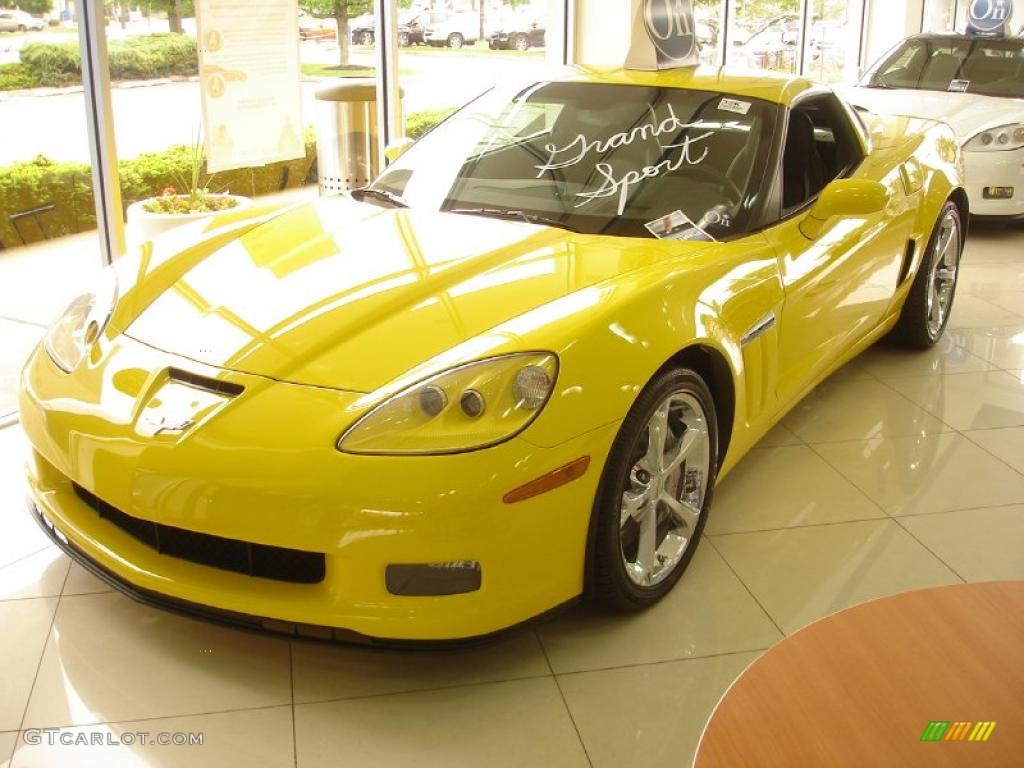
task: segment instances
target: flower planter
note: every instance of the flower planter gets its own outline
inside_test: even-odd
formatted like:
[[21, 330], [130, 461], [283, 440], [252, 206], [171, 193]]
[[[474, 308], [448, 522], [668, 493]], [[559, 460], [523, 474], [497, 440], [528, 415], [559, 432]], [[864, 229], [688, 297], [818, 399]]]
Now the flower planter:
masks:
[[129, 247], [134, 247], [179, 226], [223, 213], [240, 210], [251, 206], [254, 202], [250, 198], [233, 195], [214, 195], [218, 197], [227, 197], [235, 200], [237, 205], [219, 211], [173, 214], [146, 211], [144, 206], [155, 198], [150, 198], [133, 203], [127, 208], [127, 236]]

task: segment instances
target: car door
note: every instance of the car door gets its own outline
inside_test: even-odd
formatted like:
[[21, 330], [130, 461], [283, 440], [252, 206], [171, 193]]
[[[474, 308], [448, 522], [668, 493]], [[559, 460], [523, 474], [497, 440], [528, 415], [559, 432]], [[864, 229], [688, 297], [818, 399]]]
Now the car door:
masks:
[[[915, 212], [906, 199], [898, 166], [885, 173], [866, 159], [866, 138], [852, 114], [831, 92], [818, 91], [795, 103], [789, 111], [779, 178], [781, 185], [779, 223], [767, 229], [765, 234], [777, 252], [785, 295], [780, 326], [778, 397], [781, 405], [802, 394], [806, 384], [882, 321], [895, 293], [913, 229]], [[873, 179], [885, 185], [888, 202], [882, 210], [867, 215], [831, 217], [813, 238], [804, 222], [823, 188], [837, 178]]]

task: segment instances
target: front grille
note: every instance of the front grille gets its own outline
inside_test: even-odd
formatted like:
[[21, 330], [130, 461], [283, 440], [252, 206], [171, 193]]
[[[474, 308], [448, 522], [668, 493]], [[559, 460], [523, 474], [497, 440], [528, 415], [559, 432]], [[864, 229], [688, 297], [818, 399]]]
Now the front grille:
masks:
[[127, 514], [107, 503], [77, 484], [73, 484], [76, 494], [103, 519], [107, 520], [134, 538], [162, 554], [221, 569], [284, 582], [309, 584], [323, 581], [325, 574], [325, 554], [252, 543], [196, 532], [140, 519]]

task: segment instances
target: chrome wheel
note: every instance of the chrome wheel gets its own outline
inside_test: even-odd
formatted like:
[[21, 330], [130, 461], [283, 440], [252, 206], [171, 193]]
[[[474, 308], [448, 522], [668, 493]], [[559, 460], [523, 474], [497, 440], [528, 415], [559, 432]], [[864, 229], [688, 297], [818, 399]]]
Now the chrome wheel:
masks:
[[928, 334], [933, 338], [938, 336], [945, 324], [952, 302], [957, 276], [960, 254], [960, 234], [958, 217], [951, 212], [947, 212], [940, 221], [938, 236], [934, 243], [928, 280], [926, 308]]
[[620, 504], [619, 525], [620, 552], [627, 576], [636, 586], [647, 587], [656, 585], [671, 574], [694, 539], [707, 491], [710, 473], [711, 447], [706, 414], [699, 400], [688, 392], [678, 391], [667, 396], [654, 411], [634, 448], [634, 459]]

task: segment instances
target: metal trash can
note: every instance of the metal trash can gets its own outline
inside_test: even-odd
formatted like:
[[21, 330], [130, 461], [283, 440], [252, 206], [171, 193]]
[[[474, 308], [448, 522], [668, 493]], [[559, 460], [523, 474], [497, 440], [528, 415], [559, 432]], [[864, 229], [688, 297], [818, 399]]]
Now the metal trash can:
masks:
[[378, 129], [376, 107], [376, 84], [374, 79], [354, 78], [316, 91], [316, 134], [319, 192], [322, 197], [365, 186], [378, 175]]

